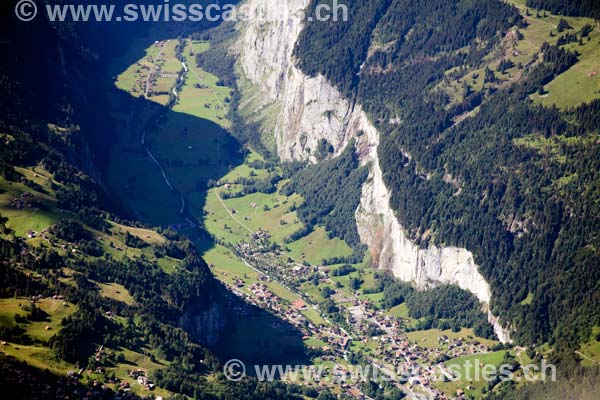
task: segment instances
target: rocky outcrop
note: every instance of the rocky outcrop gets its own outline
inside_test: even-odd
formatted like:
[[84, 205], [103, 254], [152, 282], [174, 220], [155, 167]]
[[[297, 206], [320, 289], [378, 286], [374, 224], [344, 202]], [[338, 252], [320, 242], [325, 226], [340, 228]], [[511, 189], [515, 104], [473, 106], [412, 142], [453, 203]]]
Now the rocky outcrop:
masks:
[[202, 344], [206, 346], [213, 346], [217, 344], [220, 338], [221, 333], [224, 328], [226, 323], [225, 314], [220, 304], [215, 302], [209, 308], [200, 310], [193, 308], [188, 309], [180, 318], [179, 325], [187, 332]]
[[[284, 2], [273, 0], [247, 0], [247, 6], [257, 14], [261, 9], [264, 16], [269, 14], [268, 21], [253, 20], [240, 25], [241, 34], [237, 46], [242, 79], [257, 87], [258, 94], [242, 103], [254, 109], [249, 114], [275, 110], [275, 117], [261, 119], [271, 121], [271, 125], [263, 127], [275, 134], [278, 155], [284, 160], [307, 160], [317, 162], [311, 153], [321, 139], [325, 139], [335, 147], [334, 155], [340, 154], [352, 139], [356, 139], [356, 149], [362, 164], [370, 166], [370, 175], [363, 188], [361, 202], [356, 212], [356, 222], [361, 239], [368, 245], [373, 261], [379, 268], [392, 270], [395, 276], [420, 288], [426, 288], [441, 284], [455, 284], [475, 294], [482, 303], [489, 304], [491, 292], [488, 284], [479, 272], [472, 254], [468, 250], [454, 247], [433, 247], [422, 249], [410, 241], [390, 205], [390, 194], [384, 183], [377, 152], [379, 135], [360, 105], [349, 102], [322, 76], [308, 77], [294, 65], [293, 47], [302, 29], [302, 14], [309, 0], [288, 0]], [[490, 320], [501, 340], [510, 342], [510, 336], [490, 313]]]

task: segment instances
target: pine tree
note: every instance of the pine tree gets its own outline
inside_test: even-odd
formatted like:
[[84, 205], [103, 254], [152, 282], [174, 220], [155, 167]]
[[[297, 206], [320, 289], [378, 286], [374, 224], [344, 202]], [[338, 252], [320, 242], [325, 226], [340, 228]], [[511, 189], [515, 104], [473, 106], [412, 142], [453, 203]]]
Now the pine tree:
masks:
[[0, 232], [1, 234], [5, 234], [8, 233], [8, 228], [7, 230], [6, 223], [8, 222], [8, 218], [2, 216], [1, 212], [0, 214]]

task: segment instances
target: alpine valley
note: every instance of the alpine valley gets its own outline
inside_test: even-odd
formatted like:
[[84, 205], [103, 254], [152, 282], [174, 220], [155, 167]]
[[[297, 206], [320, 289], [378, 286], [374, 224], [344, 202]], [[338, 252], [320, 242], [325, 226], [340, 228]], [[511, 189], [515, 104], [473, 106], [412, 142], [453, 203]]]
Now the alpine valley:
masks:
[[[68, 0], [37, 0], [38, 17], [29, 23], [16, 17], [17, 0], [0, 5], [0, 301], [0, 385], [11, 398], [164, 399], [597, 399], [600, 394], [600, 5], [596, 0], [285, 0], [199, 1], [242, 10], [248, 18], [149, 22], [50, 22], [44, 10], [69, 5]], [[323, 7], [342, 13], [344, 18], [320, 20]], [[174, 7], [175, 1], [145, 1], [151, 7]], [[126, 0], [112, 0], [117, 10], [128, 6]]]

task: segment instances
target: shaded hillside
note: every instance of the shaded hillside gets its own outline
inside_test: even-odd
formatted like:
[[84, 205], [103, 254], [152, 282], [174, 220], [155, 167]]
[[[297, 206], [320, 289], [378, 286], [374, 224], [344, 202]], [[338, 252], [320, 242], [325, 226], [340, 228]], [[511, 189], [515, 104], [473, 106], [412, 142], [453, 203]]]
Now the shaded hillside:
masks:
[[[260, 384], [251, 378], [235, 386], [220, 378], [222, 363], [213, 349], [223, 340], [231, 317], [259, 316], [270, 322], [263, 328], [268, 331], [276, 324], [296, 334], [295, 357], [303, 357], [301, 339], [294, 329], [230, 294], [214, 278], [195, 246], [174, 230], [150, 227], [147, 221], [137, 221], [105, 186], [102, 172], [115, 139], [121, 134], [109, 111], [108, 96], [113, 85], [110, 61], [122, 53], [129, 44], [122, 39], [143, 36], [148, 26], [131, 24], [116, 27], [108, 24], [60, 24], [53, 26], [40, 19], [26, 25], [12, 17], [14, 2], [3, 4], [0, 28], [0, 51], [11, 56], [0, 63], [0, 140], [0, 274], [2, 278], [0, 332], [3, 342], [1, 352], [58, 375], [83, 368], [84, 382], [96, 380], [116, 386], [130, 378], [126, 372], [143, 366], [149, 380], [157, 384], [156, 395], [178, 393], [203, 398], [295, 398], [294, 389], [278, 384]], [[61, 380], [3, 357], [0, 361], [3, 371], [12, 371], [2, 381], [22, 391], [30, 389], [33, 397], [39, 390], [33, 383], [13, 377], [34, 376], [31, 380], [50, 385], [50, 393], [55, 393]], [[132, 99], [124, 105], [133, 110], [145, 100]], [[134, 52], [120, 61], [133, 62], [141, 55]], [[88, 387], [80, 385], [67, 392], [75, 395]]]

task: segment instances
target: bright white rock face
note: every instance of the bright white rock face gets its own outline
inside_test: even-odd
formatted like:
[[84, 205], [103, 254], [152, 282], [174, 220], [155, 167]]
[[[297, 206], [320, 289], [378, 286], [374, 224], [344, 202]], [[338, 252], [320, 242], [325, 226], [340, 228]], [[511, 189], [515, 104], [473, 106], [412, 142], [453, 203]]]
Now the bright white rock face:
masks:
[[[278, 155], [283, 160], [306, 160], [317, 162], [311, 152], [323, 138], [335, 147], [334, 156], [340, 155], [352, 139], [356, 139], [356, 151], [363, 165], [369, 165], [370, 171], [367, 182], [363, 185], [361, 202], [356, 211], [357, 228], [362, 241], [368, 245], [373, 261], [379, 268], [391, 270], [396, 277], [404, 281], [413, 283], [419, 290], [442, 284], [454, 284], [475, 294], [487, 311], [491, 295], [490, 287], [479, 272], [471, 252], [466, 249], [451, 247], [438, 248], [434, 246], [422, 250], [410, 241], [390, 206], [390, 193], [384, 183], [378, 157], [379, 134], [360, 105], [351, 103], [322, 76], [308, 77], [294, 65], [293, 49], [303, 26], [301, 17], [309, 0], [248, 0], [246, 4], [252, 12], [271, 13], [269, 22], [252, 20], [238, 24], [240, 35], [236, 48], [242, 75], [240, 79], [249, 81], [259, 89], [258, 99], [253, 99], [254, 112], [259, 114], [267, 109], [276, 110], [273, 126], [269, 126], [275, 136]], [[511, 341], [509, 331], [503, 328], [497, 318], [488, 311], [488, 318], [500, 340], [506, 342]]]

